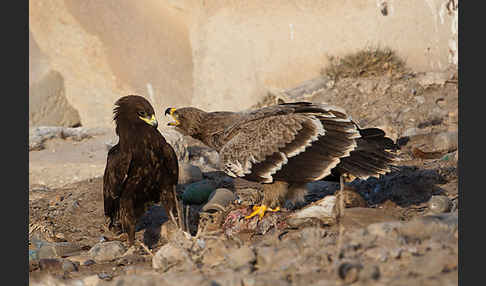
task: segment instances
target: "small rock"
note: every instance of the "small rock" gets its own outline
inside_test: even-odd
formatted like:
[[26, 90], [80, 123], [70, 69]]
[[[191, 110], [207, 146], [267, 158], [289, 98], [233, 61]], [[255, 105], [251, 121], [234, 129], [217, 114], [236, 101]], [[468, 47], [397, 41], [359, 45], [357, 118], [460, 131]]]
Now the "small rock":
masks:
[[97, 275], [99, 279], [107, 281], [111, 281], [113, 278], [114, 277], [110, 274], [102, 272], [103, 273], [98, 273]]
[[178, 247], [171, 243], [167, 243], [158, 250], [152, 259], [152, 266], [153, 268], [162, 270], [164, 272], [170, 268], [175, 266], [179, 266], [185, 264], [191, 264], [187, 255], [184, 250]]
[[217, 240], [212, 239], [207, 241], [206, 246], [207, 251], [205, 253], [202, 260], [203, 264], [208, 266], [211, 267], [216, 266], [224, 262], [225, 260], [226, 255], [230, 253], [225, 244], [222, 244]]
[[415, 100], [421, 105], [425, 103], [425, 98], [422, 96], [415, 96]]
[[236, 197], [234, 193], [230, 190], [225, 188], [218, 188], [211, 193], [208, 199], [208, 202], [202, 207], [202, 211], [208, 212], [209, 211], [224, 211], [228, 205], [236, 199]]
[[362, 268], [363, 268], [361, 264], [344, 262], [346, 263], [344, 263], [340, 264], [338, 268], [338, 274], [339, 278], [343, 280], [345, 283], [350, 284], [356, 282], [359, 278], [359, 273]]
[[380, 277], [381, 276], [379, 268], [377, 265], [373, 265], [365, 264], [363, 268], [360, 272], [359, 274], [359, 278], [366, 281], [367, 280], [378, 280]]
[[39, 268], [42, 270], [49, 271], [47, 272], [54, 271], [58, 271], [62, 269], [63, 261], [62, 259], [54, 258], [43, 258], [39, 259]]
[[447, 196], [439, 195], [435, 195], [430, 198], [430, 199], [428, 203], [429, 208], [432, 213], [436, 213], [436, 214], [448, 212], [449, 211], [451, 206], [451, 202], [449, 198]]
[[38, 251], [36, 250], [30, 250], [29, 248], [29, 262], [32, 261], [39, 260], [39, 258]]
[[293, 219], [312, 218], [317, 218], [327, 222], [328, 221], [335, 221], [335, 214], [336, 196], [331, 195], [326, 197], [310, 205], [299, 210], [287, 218], [291, 220]]
[[109, 261], [117, 258], [122, 256], [126, 251], [125, 246], [119, 241], [109, 241], [107, 242], [101, 242], [96, 244], [90, 249], [88, 253], [92, 259], [98, 262]]
[[85, 266], [90, 266], [96, 263], [94, 260], [90, 259], [89, 259], [85, 261], [84, 261], [82, 265]]
[[379, 261], [384, 262], [387, 260], [388, 256], [388, 252], [384, 249], [379, 247], [375, 247], [370, 249], [365, 252], [365, 255], [371, 258]]
[[77, 264], [72, 262], [72, 261], [65, 259], [62, 263], [62, 270], [69, 272], [73, 272], [78, 271], [78, 267]]
[[199, 181], [201, 181], [203, 178], [201, 169], [198, 167], [185, 162], [182, 162], [179, 166], [179, 184], [184, 184], [191, 183]]
[[232, 251], [227, 254], [228, 257], [231, 264], [233, 268], [239, 268], [255, 261], [256, 259], [255, 253], [252, 250], [252, 249], [246, 246], [243, 246], [238, 249]]
[[38, 240], [33, 243], [36, 245], [38, 253], [38, 257], [41, 258], [67, 257], [77, 255], [82, 252], [82, 246], [78, 244], [69, 242], [56, 242], [54, 243], [43, 241]]
[[395, 248], [390, 249], [389, 253], [391, 258], [398, 259], [400, 258], [403, 251], [403, 248], [399, 247]]

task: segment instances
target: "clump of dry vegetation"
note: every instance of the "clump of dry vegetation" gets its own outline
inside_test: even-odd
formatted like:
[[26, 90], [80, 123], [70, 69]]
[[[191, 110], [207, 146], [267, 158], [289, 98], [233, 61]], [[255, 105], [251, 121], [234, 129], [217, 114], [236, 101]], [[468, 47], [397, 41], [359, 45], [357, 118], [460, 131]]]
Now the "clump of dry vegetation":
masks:
[[400, 76], [407, 71], [405, 63], [394, 51], [389, 48], [369, 48], [340, 57], [332, 56], [329, 57], [330, 65], [320, 71], [323, 76], [327, 76], [337, 81], [340, 78], [352, 77], [353, 78], [385, 75], [394, 76]]

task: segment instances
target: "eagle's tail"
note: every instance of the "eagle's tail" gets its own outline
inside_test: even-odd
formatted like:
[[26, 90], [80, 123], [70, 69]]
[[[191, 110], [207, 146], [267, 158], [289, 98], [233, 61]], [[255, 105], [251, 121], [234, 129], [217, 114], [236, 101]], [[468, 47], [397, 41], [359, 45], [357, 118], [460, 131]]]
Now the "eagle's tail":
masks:
[[356, 149], [350, 152], [350, 156], [342, 158], [340, 162], [333, 171], [334, 175], [340, 175], [349, 174], [355, 177], [366, 179], [371, 176], [378, 177], [396, 169], [396, 166], [393, 165], [397, 157], [396, 153], [397, 147], [393, 140], [385, 136], [385, 132], [378, 128], [368, 128], [366, 129], [359, 129], [359, 131], [361, 138], [356, 139], [357, 143]]

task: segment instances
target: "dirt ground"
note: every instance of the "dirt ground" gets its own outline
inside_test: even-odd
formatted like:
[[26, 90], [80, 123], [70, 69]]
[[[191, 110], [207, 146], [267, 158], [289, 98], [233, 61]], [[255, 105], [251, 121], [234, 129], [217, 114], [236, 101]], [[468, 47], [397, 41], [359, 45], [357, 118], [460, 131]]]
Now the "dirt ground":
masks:
[[[106, 230], [102, 202], [102, 177], [109, 143], [116, 139], [112, 131], [80, 141], [75, 141], [57, 138], [47, 141], [44, 150], [30, 151], [29, 198], [29, 250], [37, 250], [39, 242], [75, 245], [76, 251], [55, 256], [60, 261], [70, 260], [75, 266], [70, 268], [56, 262], [32, 258], [30, 265], [30, 284], [35, 285], [159, 285], [362, 285], [458, 285], [458, 246], [457, 211], [459, 207], [457, 162], [458, 96], [457, 77], [452, 73], [403, 74], [399, 77], [384, 75], [337, 79], [323, 89], [296, 97], [271, 95], [259, 105], [271, 103], [278, 97], [284, 100], [328, 102], [345, 108], [362, 127], [381, 127], [401, 146], [398, 170], [378, 179], [356, 180], [346, 185], [365, 203], [355, 205], [350, 203], [339, 218], [333, 221], [312, 220], [296, 223], [288, 221], [288, 216], [305, 206], [266, 215], [265, 219], [242, 230], [240, 217], [251, 209], [233, 203], [222, 212], [199, 214], [200, 205], [190, 206], [192, 236], [188, 236], [174, 228], [159, 206], [153, 206], [140, 222], [136, 240], [150, 244], [154, 257], [140, 245], [113, 259], [101, 262], [92, 260], [88, 252], [97, 242], [110, 239], [115, 235]], [[306, 198], [306, 206], [317, 202], [326, 196], [335, 194], [339, 186], [334, 183], [313, 185]], [[173, 246], [183, 252], [166, 261], [167, 267], [152, 267], [160, 249]], [[205, 179], [212, 179], [213, 172], [201, 168]], [[438, 198], [448, 203], [444, 209], [432, 200]], [[196, 234], [198, 226], [205, 229]]]

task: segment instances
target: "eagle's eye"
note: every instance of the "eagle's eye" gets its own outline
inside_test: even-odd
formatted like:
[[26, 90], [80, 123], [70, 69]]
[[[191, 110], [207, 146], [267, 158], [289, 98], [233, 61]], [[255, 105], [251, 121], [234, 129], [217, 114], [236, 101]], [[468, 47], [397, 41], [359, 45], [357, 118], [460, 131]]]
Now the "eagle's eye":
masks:
[[137, 114], [142, 117], [148, 117], [148, 116], [147, 112], [143, 111], [138, 111]]

